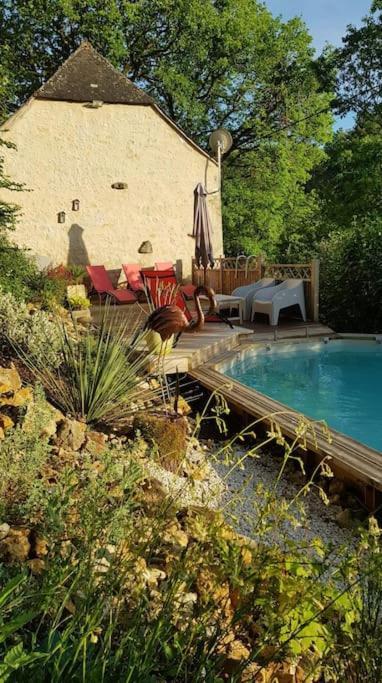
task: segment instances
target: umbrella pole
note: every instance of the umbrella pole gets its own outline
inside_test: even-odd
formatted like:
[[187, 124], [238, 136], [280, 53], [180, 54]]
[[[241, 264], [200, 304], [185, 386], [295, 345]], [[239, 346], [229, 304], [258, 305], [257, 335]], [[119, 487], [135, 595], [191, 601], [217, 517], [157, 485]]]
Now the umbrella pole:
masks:
[[203, 283], [205, 287], [206, 285], [206, 267], [204, 267], [204, 274]]

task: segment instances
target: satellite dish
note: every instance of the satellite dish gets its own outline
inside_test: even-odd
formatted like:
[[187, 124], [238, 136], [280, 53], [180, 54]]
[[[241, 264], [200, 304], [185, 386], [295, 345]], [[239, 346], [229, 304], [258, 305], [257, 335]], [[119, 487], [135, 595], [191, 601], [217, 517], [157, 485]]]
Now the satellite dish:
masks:
[[209, 140], [209, 145], [214, 154], [217, 156], [220, 148], [221, 155], [227, 153], [231, 147], [233, 142], [232, 137], [230, 133], [227, 129], [223, 128], [219, 128], [210, 135]]

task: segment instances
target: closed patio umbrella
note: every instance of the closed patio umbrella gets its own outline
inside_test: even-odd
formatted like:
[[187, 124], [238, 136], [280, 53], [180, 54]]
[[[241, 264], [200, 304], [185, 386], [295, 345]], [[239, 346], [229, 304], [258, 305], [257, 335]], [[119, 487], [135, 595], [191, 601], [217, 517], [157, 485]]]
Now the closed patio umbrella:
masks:
[[202, 184], [200, 182], [196, 187], [194, 193], [194, 215], [193, 236], [195, 239], [195, 257], [198, 268], [202, 265], [205, 270], [209, 264], [213, 267], [214, 263], [211, 234], [212, 230], [207, 204], [207, 193]]

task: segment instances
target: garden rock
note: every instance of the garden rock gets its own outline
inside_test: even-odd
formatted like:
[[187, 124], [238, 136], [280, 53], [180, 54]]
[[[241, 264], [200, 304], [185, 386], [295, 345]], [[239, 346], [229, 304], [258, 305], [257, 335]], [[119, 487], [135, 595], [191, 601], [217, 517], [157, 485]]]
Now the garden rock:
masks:
[[158, 479], [152, 477], [148, 477], [140, 484], [139, 494], [138, 498], [146, 512], [150, 512], [150, 510], [156, 512], [167, 496], [167, 492], [162, 484]]
[[57, 435], [57, 444], [60, 445], [69, 450], [78, 451], [85, 442], [86, 434], [86, 424], [76, 420], [65, 418], [63, 423], [59, 429]]
[[21, 388], [21, 379], [19, 374], [14, 365], [12, 364], [10, 368], [0, 367], [0, 394], [13, 393], [17, 391]]
[[59, 424], [65, 422], [65, 417], [63, 413], [47, 402], [47, 418], [42, 431], [42, 435], [52, 438], [56, 434]]
[[176, 472], [186, 453], [187, 447], [187, 439], [188, 425], [187, 420], [184, 416], [178, 415], [170, 415], [163, 413], [140, 413], [134, 417], [133, 427], [135, 431], [140, 433], [143, 437], [152, 447], [157, 448], [158, 458], [162, 466], [172, 472]]
[[101, 432], [93, 431], [87, 431], [86, 437], [85, 450], [92, 455], [101, 455], [105, 449], [106, 439], [107, 439], [106, 435]]
[[7, 429], [9, 429], [14, 426], [14, 421], [7, 415], [0, 413], [0, 439], [4, 438], [5, 434], [4, 434]]
[[11, 528], [5, 538], [0, 543], [0, 556], [4, 561], [13, 562], [24, 562], [28, 557], [31, 547], [29, 539], [29, 529], [21, 529]]
[[0, 541], [4, 539], [8, 534], [10, 530], [10, 528], [9, 524], [5, 523], [1, 523], [3, 524], [0, 524]]

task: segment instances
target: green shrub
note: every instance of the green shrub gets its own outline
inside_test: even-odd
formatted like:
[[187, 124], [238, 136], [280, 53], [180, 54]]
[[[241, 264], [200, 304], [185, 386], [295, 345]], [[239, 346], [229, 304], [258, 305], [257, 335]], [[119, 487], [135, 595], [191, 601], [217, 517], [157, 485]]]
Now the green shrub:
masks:
[[[48, 366], [39, 345], [35, 354], [30, 347], [19, 347], [19, 355], [45, 389], [50, 400], [62, 411], [86, 422], [111, 421], [115, 424], [124, 419], [140, 406], [144, 406], [145, 400], [153, 400], [155, 392], [147, 386], [142, 385], [148, 356], [146, 350], [138, 351], [131, 344], [132, 336], [126, 324], [113, 324], [113, 317], [106, 307], [100, 326], [80, 332], [77, 327], [69, 334], [64, 324], [56, 326], [57, 336], [58, 355], [61, 360], [58, 369]], [[46, 338], [45, 345], [50, 344]]]
[[0, 520], [6, 519], [10, 522], [18, 522], [21, 518], [36, 523], [42, 515], [48, 504], [47, 492], [41, 474], [51, 452], [47, 437], [43, 435], [44, 428], [49, 417], [49, 409], [41, 389], [35, 388], [33, 408], [28, 415], [28, 425], [25, 429], [19, 425], [13, 429], [8, 430], [0, 448]]
[[371, 216], [361, 220], [355, 220], [352, 226], [345, 230], [333, 232], [327, 240], [322, 243], [320, 252], [321, 264], [321, 293], [320, 303], [322, 320], [338, 331], [351, 332], [382, 333], [382, 216]]
[[25, 300], [31, 297], [33, 289], [31, 286], [37, 275], [37, 267], [31, 260], [24, 251], [15, 246], [4, 237], [0, 235], [0, 286], [3, 291], [11, 293], [19, 300]]
[[85, 310], [89, 308], [91, 304], [90, 300], [86, 297], [76, 294], [77, 295], [72, 295], [67, 297], [67, 300], [69, 304], [69, 306], [75, 310]]
[[[44, 472], [45, 456], [36, 458], [24, 485], [22, 463], [11, 470], [9, 483], [17, 484], [12, 514], [25, 523], [31, 513], [39, 519], [38, 534], [47, 541], [49, 551], [42, 563], [42, 573], [36, 576], [20, 571], [20, 564], [4, 565], [0, 577], [4, 590], [0, 592], [0, 671], [4, 680], [58, 683], [62, 681], [146, 682], [151, 681], [255, 681], [272, 666], [277, 681], [277, 666], [284, 661], [302, 666], [305, 680], [320, 680], [312, 672], [329, 674], [325, 680], [341, 681], [354, 679], [333, 675], [335, 671], [349, 672], [354, 651], [349, 651], [348, 624], [354, 620], [344, 596], [359, 583], [358, 563], [365, 551], [366, 536], [358, 549], [339, 565], [340, 549], [327, 549], [317, 540], [318, 556], [306, 547], [289, 542], [284, 552], [272, 545], [272, 531], [290, 515], [286, 501], [275, 491], [264, 491], [256, 502], [262, 510], [262, 533], [256, 544], [236, 534], [220, 513], [201, 509], [178, 509], [176, 501], [164, 497], [146, 514], [144, 473], [137, 461], [133, 443], [122, 449], [107, 448], [101, 457], [82, 454], [65, 467], [51, 450], [48, 472]], [[15, 439], [13, 457], [26, 444]], [[11, 439], [5, 466], [13, 461]], [[343, 644], [340, 663], [336, 644]], [[38, 480], [37, 492], [27, 496]]]
[[21, 301], [32, 301], [39, 304], [44, 308], [50, 309], [54, 308], [57, 304], [62, 304], [65, 298], [66, 290], [66, 284], [63, 279], [55, 278], [51, 278], [45, 273], [40, 271], [32, 257], [25, 251], [19, 248], [8, 240], [4, 235], [0, 235], [0, 287], [2, 291], [10, 293], [17, 299]]
[[21, 350], [26, 354], [30, 354], [37, 361], [49, 366], [57, 367], [61, 361], [61, 352], [59, 325], [47, 312], [40, 310], [31, 310], [26, 303], [18, 301], [12, 293], [5, 293], [0, 289], [0, 341], [4, 344], [11, 344]]

